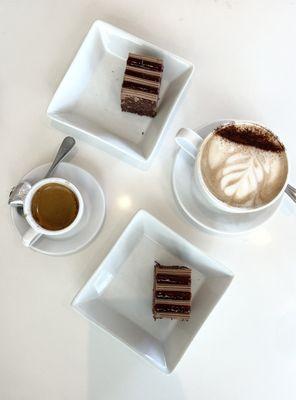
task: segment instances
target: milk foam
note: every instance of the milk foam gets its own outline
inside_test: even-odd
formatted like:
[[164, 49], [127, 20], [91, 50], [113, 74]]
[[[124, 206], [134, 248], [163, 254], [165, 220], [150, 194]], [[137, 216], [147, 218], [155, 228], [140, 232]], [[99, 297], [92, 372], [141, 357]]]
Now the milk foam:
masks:
[[217, 198], [231, 206], [251, 208], [255, 208], [263, 205], [271, 201], [281, 190], [285, 182], [287, 174], [287, 160], [285, 152], [278, 153], [270, 151], [262, 150], [252, 146], [242, 145], [223, 138], [215, 133], [207, 142], [204, 147], [201, 157], [201, 169], [204, 181], [209, 189]]

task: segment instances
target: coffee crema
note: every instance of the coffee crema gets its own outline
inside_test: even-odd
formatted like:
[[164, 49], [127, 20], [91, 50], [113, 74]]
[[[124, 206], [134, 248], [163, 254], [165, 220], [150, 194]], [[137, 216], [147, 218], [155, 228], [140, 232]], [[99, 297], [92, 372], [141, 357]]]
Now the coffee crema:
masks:
[[55, 231], [63, 229], [70, 225], [75, 219], [78, 213], [79, 207], [78, 199], [71, 189], [59, 183], [48, 183], [38, 189], [32, 198], [31, 209], [32, 215], [36, 222], [43, 228], [47, 230]]
[[274, 134], [265, 128], [258, 125], [248, 124], [232, 124], [218, 127], [205, 144], [201, 156], [201, 171], [204, 182], [212, 194], [218, 199], [230, 206], [246, 208], [256, 208], [264, 205], [270, 202], [281, 190], [285, 183], [288, 171], [288, 165], [287, 158], [284, 146]]

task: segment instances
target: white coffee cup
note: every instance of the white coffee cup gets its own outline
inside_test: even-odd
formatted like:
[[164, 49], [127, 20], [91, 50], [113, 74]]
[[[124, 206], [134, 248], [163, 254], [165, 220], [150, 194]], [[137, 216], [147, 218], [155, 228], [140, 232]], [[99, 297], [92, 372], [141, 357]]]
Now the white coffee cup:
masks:
[[221, 123], [212, 123], [211, 125], [213, 128], [204, 139], [195, 131], [189, 128], [182, 128], [177, 134], [175, 139], [177, 143], [189, 156], [195, 160], [194, 171], [194, 181], [196, 185], [201, 188], [206, 197], [215, 208], [231, 213], [252, 213], [260, 211], [271, 206], [282, 197], [288, 182], [289, 170], [289, 162], [287, 153], [287, 176], [284, 185], [278, 194], [269, 202], [261, 206], [254, 208], [235, 207], [228, 204], [215, 197], [211, 191], [210, 191], [205, 182], [201, 170], [201, 156], [204, 148], [207, 142], [211, 137], [217, 127], [232, 123], [235, 124], [246, 124], [255, 126], [259, 126], [270, 131], [271, 130], [261, 124], [252, 121], [238, 120], [222, 120]]
[[[60, 178], [48, 178], [41, 180], [34, 184], [28, 193], [24, 201], [23, 207], [24, 215], [30, 227], [24, 234], [22, 239], [25, 246], [29, 247], [40, 238], [41, 234], [42, 235], [61, 238], [69, 236], [69, 233], [72, 233], [74, 229], [80, 221], [82, 217], [84, 210], [84, 203], [81, 195], [77, 187], [68, 181], [64, 179]], [[52, 183], [57, 183], [66, 187], [72, 191], [75, 194], [78, 201], [78, 212], [74, 220], [71, 224], [64, 228], [60, 230], [49, 230], [45, 229], [37, 223], [32, 214], [32, 200], [36, 191], [45, 185], [49, 184]]]

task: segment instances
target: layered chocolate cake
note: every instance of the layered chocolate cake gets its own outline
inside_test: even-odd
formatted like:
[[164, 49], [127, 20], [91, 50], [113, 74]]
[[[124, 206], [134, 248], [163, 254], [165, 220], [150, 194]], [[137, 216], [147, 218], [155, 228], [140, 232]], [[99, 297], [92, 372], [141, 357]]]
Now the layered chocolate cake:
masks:
[[163, 62], [161, 59], [149, 56], [146, 56], [129, 53], [121, 92], [121, 107], [122, 111], [134, 113], [151, 117], [156, 116], [163, 68]]
[[167, 266], [161, 265], [157, 262], [155, 262], [154, 271], [153, 305], [153, 315], [154, 319], [170, 318], [171, 319], [187, 320], [190, 318], [191, 306], [191, 269], [184, 266]]

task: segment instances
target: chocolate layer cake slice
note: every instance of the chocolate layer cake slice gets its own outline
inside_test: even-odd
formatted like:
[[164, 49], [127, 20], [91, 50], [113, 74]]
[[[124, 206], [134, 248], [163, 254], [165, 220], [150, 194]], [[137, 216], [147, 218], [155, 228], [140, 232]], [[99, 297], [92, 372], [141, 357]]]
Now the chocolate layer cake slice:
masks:
[[163, 69], [163, 63], [161, 59], [155, 57], [145, 56], [129, 53], [121, 93], [121, 109], [124, 111], [152, 117], [156, 115]]
[[187, 320], [190, 318], [191, 306], [191, 269], [184, 266], [165, 266], [155, 262], [154, 271], [153, 305], [153, 315], [154, 319], [168, 318], [173, 319]]

